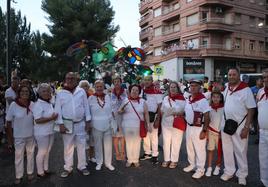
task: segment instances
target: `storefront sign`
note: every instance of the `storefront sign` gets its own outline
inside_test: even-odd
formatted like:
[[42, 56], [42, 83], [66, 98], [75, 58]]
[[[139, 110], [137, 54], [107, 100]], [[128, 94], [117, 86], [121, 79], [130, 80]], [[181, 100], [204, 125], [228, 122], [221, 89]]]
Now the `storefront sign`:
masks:
[[183, 76], [185, 80], [196, 79], [202, 79], [204, 78], [205, 70], [205, 60], [203, 59], [183, 59], [183, 68], [184, 76]]

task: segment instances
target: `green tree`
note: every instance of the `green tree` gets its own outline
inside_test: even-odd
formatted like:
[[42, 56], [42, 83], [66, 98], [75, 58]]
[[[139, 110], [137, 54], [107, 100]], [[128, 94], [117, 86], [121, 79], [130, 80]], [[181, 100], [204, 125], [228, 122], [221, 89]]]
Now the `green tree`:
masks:
[[70, 58], [65, 55], [66, 49], [71, 45], [84, 39], [93, 40], [97, 41], [101, 43], [108, 40], [111, 40], [115, 34], [119, 30], [119, 26], [112, 25], [112, 23], [114, 16], [114, 12], [111, 5], [109, 0], [42, 0], [42, 9], [49, 15], [48, 18], [51, 24], [49, 27], [51, 34], [52, 35], [44, 34], [45, 50], [49, 52], [65, 69], [61, 69], [62, 71], [75, 70], [79, 67], [79, 64], [82, 59], [76, 58]]
[[0, 45], [0, 73], [4, 73], [5, 63], [5, 40], [6, 36], [5, 32], [6, 34], [5, 27], [6, 29], [5, 24], [5, 17], [2, 11], [1, 6], [0, 9], [0, 42], [1, 40]]

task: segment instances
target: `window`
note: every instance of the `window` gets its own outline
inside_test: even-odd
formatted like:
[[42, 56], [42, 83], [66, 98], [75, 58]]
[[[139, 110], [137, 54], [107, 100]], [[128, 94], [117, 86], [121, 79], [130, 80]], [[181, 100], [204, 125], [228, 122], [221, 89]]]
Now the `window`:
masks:
[[236, 49], [241, 49], [241, 38], [235, 38], [235, 42], [234, 47]]
[[178, 23], [174, 24], [173, 25], [173, 31], [176, 32], [180, 31], [180, 24]]
[[157, 17], [161, 15], [161, 7], [157, 8], [154, 10], [154, 17]]
[[197, 38], [193, 39], [191, 39], [187, 41], [188, 50], [189, 49], [195, 49], [199, 48], [199, 39]]
[[197, 13], [186, 17], [187, 26], [191, 26], [197, 24], [198, 24], [199, 20], [199, 14]]
[[154, 29], [154, 36], [158, 36], [162, 35], [162, 27], [158, 27]]
[[155, 48], [154, 49], [154, 56], [160, 56], [161, 54], [162, 48], [161, 47], [157, 47]]
[[208, 14], [208, 12], [202, 12], [202, 22], [207, 22]]
[[179, 1], [178, 3], [174, 4], [174, 10], [181, 8], [180, 7]]
[[241, 14], [239, 13], [235, 13], [235, 24], [241, 24]]
[[187, 3], [191, 2], [193, 0], [186, 0]]
[[208, 48], [208, 42], [209, 38], [208, 37], [204, 37], [202, 41], [202, 47], [204, 48]]
[[256, 23], [255, 22], [255, 17], [254, 16], [250, 16], [249, 19], [249, 26], [251, 27], [255, 27]]
[[249, 50], [255, 50], [255, 41], [254, 40], [250, 40], [249, 45]]
[[260, 51], [264, 51], [264, 42], [263, 41], [259, 41], [259, 47]]
[[265, 37], [265, 51], [268, 51], [268, 37]]

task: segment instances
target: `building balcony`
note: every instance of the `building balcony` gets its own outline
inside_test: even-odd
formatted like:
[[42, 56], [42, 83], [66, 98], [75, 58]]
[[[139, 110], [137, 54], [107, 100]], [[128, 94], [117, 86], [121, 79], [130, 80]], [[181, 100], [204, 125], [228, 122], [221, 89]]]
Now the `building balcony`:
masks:
[[180, 30], [179, 28], [177, 29], [172, 29], [166, 30], [162, 32], [162, 41], [165, 42], [166, 42], [178, 39], [180, 38]]
[[151, 12], [146, 15], [141, 17], [139, 24], [140, 28], [141, 27], [153, 19], [153, 15]]
[[180, 8], [179, 3], [177, 6], [173, 6], [175, 5], [168, 7], [163, 7], [162, 12], [162, 21], [169, 22], [167, 21], [172, 21], [180, 17], [179, 10], [180, 12]]
[[141, 31], [140, 32], [139, 36], [140, 34], [140, 41], [144, 41], [148, 39], [152, 36], [152, 32], [150, 27], [148, 27], [148, 28]]
[[229, 0], [199, 0], [201, 4], [201, 6], [214, 5], [221, 7], [226, 7], [226, 8], [230, 7], [229, 8], [233, 7], [234, 2], [233, 2]]
[[234, 28], [232, 21], [229, 22], [227, 21], [223, 18], [219, 18], [213, 17], [215, 18], [207, 18], [200, 21], [200, 31], [218, 31], [233, 32], [233, 28]]
[[142, 0], [141, 2], [140, 0], [139, 6], [139, 10], [141, 14], [145, 13], [148, 9], [151, 2], [153, 2], [153, 0]]

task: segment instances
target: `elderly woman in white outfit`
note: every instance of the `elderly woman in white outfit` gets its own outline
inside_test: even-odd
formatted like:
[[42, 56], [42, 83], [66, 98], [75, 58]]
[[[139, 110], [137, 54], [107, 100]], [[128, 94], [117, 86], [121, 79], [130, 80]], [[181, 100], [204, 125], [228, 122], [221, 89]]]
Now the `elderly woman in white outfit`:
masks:
[[[95, 83], [95, 94], [91, 96], [88, 98], [89, 106], [92, 117], [92, 121], [93, 131], [92, 131], [94, 139], [95, 155], [97, 166], [96, 165], [96, 170], [101, 170], [102, 165], [104, 159], [104, 163], [107, 168], [112, 171], [115, 169], [112, 165], [112, 133], [111, 122], [113, 118], [112, 112], [112, 108], [111, 104], [110, 97], [109, 95], [104, 94], [104, 82], [98, 79]], [[103, 152], [103, 147], [104, 149], [104, 155]]]
[[[24, 172], [24, 153], [26, 147], [27, 159], [27, 168], [28, 180], [33, 180], [34, 164], [34, 153], [35, 145], [33, 133], [33, 105], [34, 103], [30, 101], [30, 88], [25, 86], [21, 86], [18, 91], [18, 96], [16, 100], [12, 102], [7, 113], [6, 118], [7, 124], [8, 142], [9, 146], [13, 145], [13, 139], [14, 137], [15, 155], [15, 169], [16, 177], [15, 184], [21, 184]], [[13, 134], [12, 131], [12, 123], [13, 125]]]
[[149, 118], [148, 107], [145, 100], [139, 97], [139, 95], [141, 92], [141, 87], [138, 85], [133, 85], [129, 87], [129, 91], [130, 93], [129, 98], [124, 100], [124, 101], [119, 109], [119, 113], [123, 114], [122, 119], [122, 126], [126, 142], [127, 161], [126, 166], [126, 167], [130, 167], [133, 163], [135, 167], [139, 167], [139, 158], [141, 142], [140, 131], [140, 120], [147, 122], [148, 125], [149, 123]]
[[179, 154], [184, 131], [180, 129], [176, 128], [173, 127], [174, 116], [181, 115], [182, 122], [184, 120], [183, 113], [184, 115], [185, 100], [183, 96], [180, 92], [179, 85], [175, 82], [171, 82], [169, 88], [169, 95], [164, 97], [161, 108], [162, 116], [162, 123], [163, 142], [164, 158], [164, 162], [162, 163], [162, 167], [168, 167], [172, 169], [177, 167], [177, 165], [179, 158]]
[[49, 174], [48, 164], [49, 158], [49, 154], [54, 141], [54, 133], [53, 129], [54, 123], [58, 116], [54, 111], [53, 107], [50, 101], [51, 97], [51, 88], [48, 84], [44, 83], [42, 84], [41, 84], [38, 90], [39, 98], [35, 104], [34, 103], [33, 112], [35, 125], [34, 126], [34, 134], [37, 144], [38, 150], [36, 158], [37, 172], [37, 176], [40, 177], [44, 177]]

